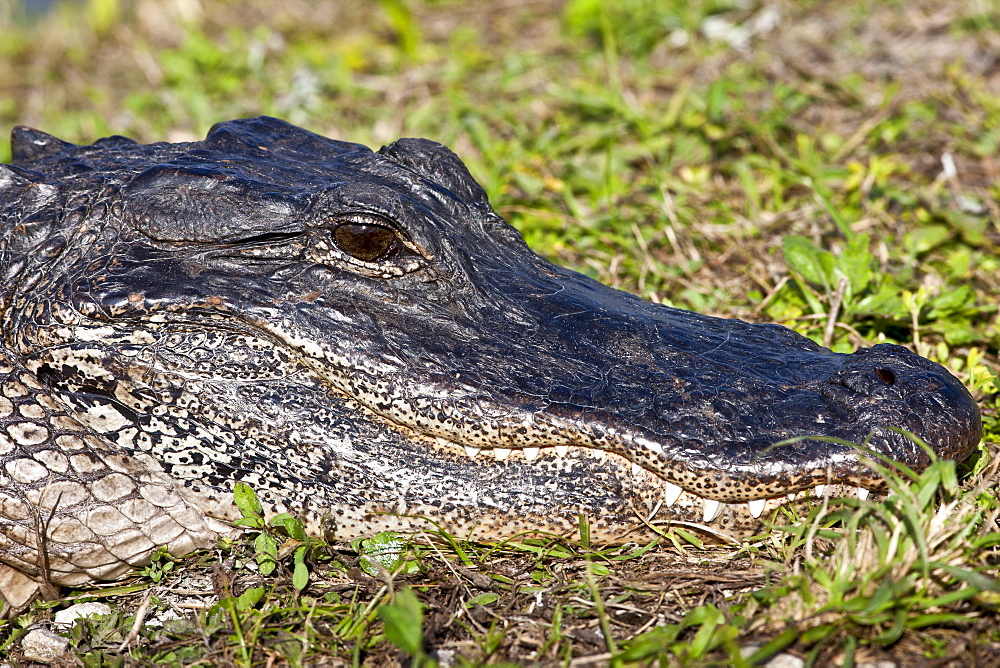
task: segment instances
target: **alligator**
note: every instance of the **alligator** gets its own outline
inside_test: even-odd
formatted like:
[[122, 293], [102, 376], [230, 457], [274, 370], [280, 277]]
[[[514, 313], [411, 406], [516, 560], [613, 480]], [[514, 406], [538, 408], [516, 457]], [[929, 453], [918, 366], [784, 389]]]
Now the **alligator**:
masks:
[[9, 612], [58, 587], [118, 578], [160, 549], [182, 556], [234, 532], [233, 484], [241, 480], [256, 490], [268, 515], [293, 512], [313, 534], [342, 540], [388, 530], [442, 529], [467, 539], [498, 540], [528, 532], [575, 533], [586, 517], [593, 539], [614, 543], [645, 540], [676, 523], [724, 536], [746, 536], [788, 505], [834, 489], [865, 495], [883, 484], [871, 458], [920, 470], [935, 456], [961, 460], [982, 438], [979, 410], [966, 388], [944, 368], [897, 345], [881, 344], [847, 354], [834, 353], [785, 327], [710, 317], [646, 301], [544, 260], [491, 208], [485, 192], [454, 153], [429, 139], [402, 139], [378, 150], [326, 138], [276, 119], [263, 117], [217, 123], [202, 142], [141, 144], [117, 135], [79, 146], [26, 127], [12, 130], [12, 164], [0, 166], [0, 592]]

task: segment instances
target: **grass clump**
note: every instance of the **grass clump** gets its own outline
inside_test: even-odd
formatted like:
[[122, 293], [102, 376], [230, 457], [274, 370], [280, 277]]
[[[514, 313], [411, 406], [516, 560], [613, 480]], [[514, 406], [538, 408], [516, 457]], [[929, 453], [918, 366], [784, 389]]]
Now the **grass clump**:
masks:
[[712, 604], [691, 608], [678, 623], [659, 626], [632, 639], [614, 659], [621, 662], [657, 660], [693, 664], [721, 661], [741, 666], [759, 665], [782, 651], [796, 650], [812, 665], [851, 665], [876, 650], [895, 647], [938, 659], [957, 632], [972, 631], [973, 639], [992, 625], [1000, 588], [995, 572], [995, 547], [1000, 541], [995, 522], [1000, 511], [995, 486], [996, 461], [980, 475], [978, 485], [963, 489], [958, 484], [954, 462], [937, 460], [924, 473], [903, 475], [885, 470], [890, 492], [881, 500], [833, 499], [816, 508], [805, 522], [781, 528], [790, 538], [773, 553], [784, 561], [765, 563], [777, 581], [736, 598], [735, 604], [722, 609]]
[[[920, 475], [886, 475], [890, 491], [882, 501], [843, 501], [845, 508], [818, 508], [810, 525], [794, 529], [804, 546], [784, 569], [787, 574], [780, 586], [762, 589], [749, 597], [743, 611], [753, 620], [747, 630], [792, 628], [807, 657], [821, 661], [851, 661], [858, 646], [888, 647], [897, 644], [907, 635], [931, 627], [939, 629], [966, 629], [974, 627], [977, 616], [992, 616], [993, 606], [989, 603], [1000, 591], [1000, 584], [985, 557], [1000, 536], [996, 533], [997, 501], [993, 480], [996, 470], [995, 461], [970, 490], [959, 487], [954, 462], [938, 460]], [[818, 528], [836, 521], [837, 530]]]

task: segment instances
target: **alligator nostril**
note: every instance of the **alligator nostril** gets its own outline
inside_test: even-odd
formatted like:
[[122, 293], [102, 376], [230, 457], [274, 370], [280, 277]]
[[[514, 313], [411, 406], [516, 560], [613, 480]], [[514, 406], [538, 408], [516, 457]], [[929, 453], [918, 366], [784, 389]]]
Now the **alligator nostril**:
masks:
[[889, 369], [882, 367], [876, 367], [874, 370], [876, 375], [880, 381], [889, 386], [892, 386], [896, 380], [895, 374]]

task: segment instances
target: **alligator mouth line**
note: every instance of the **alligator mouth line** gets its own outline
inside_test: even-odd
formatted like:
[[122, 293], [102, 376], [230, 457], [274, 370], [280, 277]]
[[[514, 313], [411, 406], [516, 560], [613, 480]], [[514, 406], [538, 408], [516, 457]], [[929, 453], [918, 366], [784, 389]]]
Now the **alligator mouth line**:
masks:
[[[759, 519], [766, 513], [790, 503], [829, 497], [854, 495], [861, 500], [866, 500], [872, 491], [868, 487], [846, 483], [833, 482], [816, 484], [791, 492], [754, 498], [741, 502], [732, 502], [700, 495], [677, 485], [621, 455], [601, 449], [577, 445], [564, 445], [540, 447], [509, 448], [499, 447], [495, 448], [464, 446], [442, 437], [431, 437], [435, 445], [448, 453], [463, 455], [474, 462], [483, 464], [521, 460], [528, 463], [540, 462], [550, 457], [565, 458], [573, 456], [606, 465], [610, 468], [629, 472], [633, 483], [639, 488], [652, 489], [659, 485], [662, 489], [662, 494], [647, 519], [652, 520], [660, 508], [703, 506], [702, 521], [706, 523], [714, 522], [728, 506], [743, 507], [754, 519]], [[678, 520], [664, 520], [674, 523]]]

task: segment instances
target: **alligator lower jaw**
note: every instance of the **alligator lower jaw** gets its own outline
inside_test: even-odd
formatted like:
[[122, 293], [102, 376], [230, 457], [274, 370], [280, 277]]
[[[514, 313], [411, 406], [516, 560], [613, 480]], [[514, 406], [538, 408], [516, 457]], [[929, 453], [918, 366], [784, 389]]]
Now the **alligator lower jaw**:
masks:
[[460, 452], [473, 463], [492, 464], [499, 462], [541, 464], [552, 458], [561, 459], [572, 457], [584, 459], [601, 468], [627, 474], [627, 485], [646, 500], [645, 514], [636, 508], [637, 518], [646, 524], [693, 524], [708, 532], [725, 538], [730, 537], [726, 531], [713, 528], [712, 524], [726, 515], [726, 523], [738, 535], [750, 533], [780, 508], [803, 508], [829, 498], [854, 497], [864, 501], [878, 485], [859, 486], [856, 480], [844, 481], [827, 479], [811, 472], [789, 487], [787, 491], [756, 496], [760, 490], [734, 490], [748, 497], [737, 501], [705, 495], [681, 487], [616, 453], [589, 447], [564, 445], [545, 447], [509, 448], [484, 448], [461, 445], [440, 437], [425, 439], [432, 449], [441, 450], [453, 456]]

